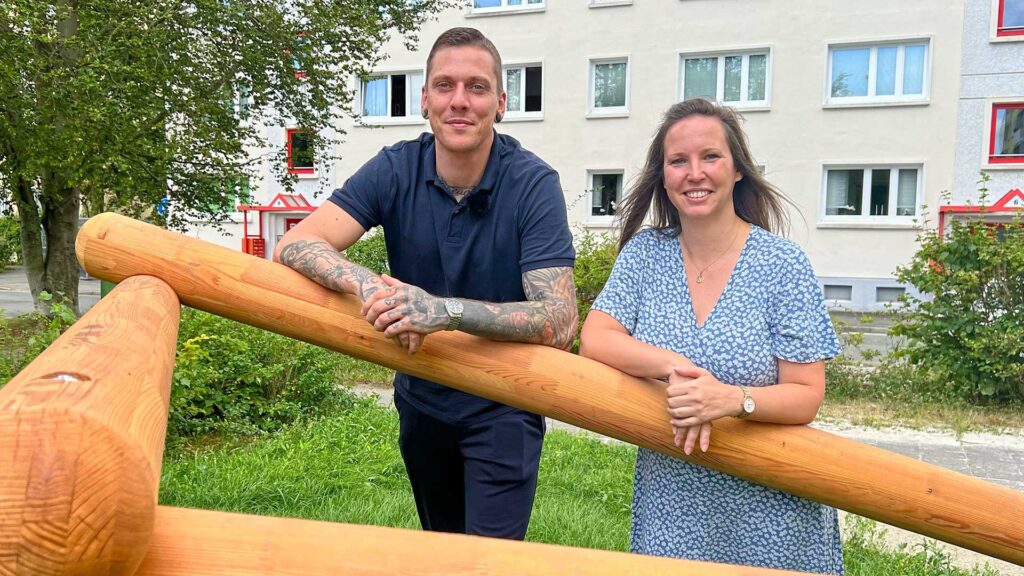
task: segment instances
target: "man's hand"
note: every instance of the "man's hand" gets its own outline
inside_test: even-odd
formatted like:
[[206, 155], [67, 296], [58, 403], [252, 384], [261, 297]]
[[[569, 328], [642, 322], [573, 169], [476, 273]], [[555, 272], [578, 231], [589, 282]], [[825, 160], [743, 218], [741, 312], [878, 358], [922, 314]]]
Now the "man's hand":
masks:
[[387, 287], [374, 293], [364, 300], [361, 313], [378, 331], [382, 331], [387, 337], [398, 338], [400, 344], [413, 354], [420, 348], [426, 335], [446, 328], [450, 321], [442, 299], [434, 296], [415, 286], [404, 283], [383, 273], [381, 279]]

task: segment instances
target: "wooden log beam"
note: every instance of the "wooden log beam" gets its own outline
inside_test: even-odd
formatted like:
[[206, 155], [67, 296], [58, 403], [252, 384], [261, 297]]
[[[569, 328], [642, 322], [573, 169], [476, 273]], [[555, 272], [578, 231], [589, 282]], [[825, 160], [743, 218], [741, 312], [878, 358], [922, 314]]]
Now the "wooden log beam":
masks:
[[122, 282], [0, 391], [0, 574], [38, 575], [116, 575], [133, 573], [143, 558], [152, 532], [157, 499], [180, 310], [178, 298], [167, 284], [153, 277], [135, 277]]
[[275, 576], [280, 575], [329, 576], [392, 576], [396, 574], [411, 576], [565, 576], [570, 574], [584, 576], [658, 575], [685, 576], [795, 575], [799, 573], [750, 567], [716, 564], [454, 534], [183, 509], [160, 506], [157, 510], [156, 529], [148, 553], [135, 576]]
[[79, 234], [77, 248], [80, 261], [91, 275], [115, 282], [139, 273], [158, 276], [171, 285], [185, 304], [522, 408], [759, 483], [1024, 566], [1024, 494], [942, 468], [802, 426], [775, 425], [724, 418], [716, 422], [710, 452], [687, 457], [673, 444], [661, 385], [632, 378], [599, 363], [546, 347], [514, 343], [498, 343], [460, 333], [440, 332], [427, 337], [422, 351], [410, 357], [360, 318], [357, 298], [330, 292], [283, 266], [110, 213], [89, 219]]

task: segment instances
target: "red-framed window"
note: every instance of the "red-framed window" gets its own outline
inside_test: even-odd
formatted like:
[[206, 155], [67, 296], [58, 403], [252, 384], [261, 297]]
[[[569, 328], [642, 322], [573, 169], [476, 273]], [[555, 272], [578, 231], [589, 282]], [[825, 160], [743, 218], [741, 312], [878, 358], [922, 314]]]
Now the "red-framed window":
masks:
[[1024, 0], [998, 0], [998, 8], [996, 35], [999, 37], [1020, 36], [1024, 37]]
[[990, 129], [989, 164], [1024, 164], [1024, 102], [993, 104]]
[[289, 174], [313, 174], [315, 170], [313, 155], [312, 136], [312, 132], [307, 129], [287, 129], [287, 166]]

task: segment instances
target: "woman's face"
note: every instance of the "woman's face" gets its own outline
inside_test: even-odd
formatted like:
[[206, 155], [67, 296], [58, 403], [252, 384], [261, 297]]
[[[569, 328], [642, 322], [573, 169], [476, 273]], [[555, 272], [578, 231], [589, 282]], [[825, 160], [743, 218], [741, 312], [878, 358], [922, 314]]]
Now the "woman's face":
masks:
[[736, 168], [729, 148], [724, 126], [718, 118], [694, 114], [677, 122], [667, 132], [664, 143], [664, 185], [669, 199], [678, 211], [681, 222], [697, 219], [717, 219], [735, 215], [733, 204], [733, 190], [735, 183], [742, 179], [742, 175]]

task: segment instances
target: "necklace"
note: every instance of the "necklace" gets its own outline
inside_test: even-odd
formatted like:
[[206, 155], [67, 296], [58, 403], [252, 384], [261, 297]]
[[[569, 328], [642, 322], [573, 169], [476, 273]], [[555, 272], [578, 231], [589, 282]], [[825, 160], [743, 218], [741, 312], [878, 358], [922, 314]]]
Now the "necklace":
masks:
[[[726, 248], [715, 258], [701, 269], [694, 259], [694, 263], [699, 268], [696, 280], [697, 284], [702, 284], [704, 280], [703, 274], [713, 265], [719, 261], [732, 247], [737, 237], [742, 226], [736, 228], [736, 230]], [[693, 259], [693, 253], [686, 245], [685, 238], [684, 240], [681, 232], [680, 237], [684, 248], [691, 254], [691, 259]]]

